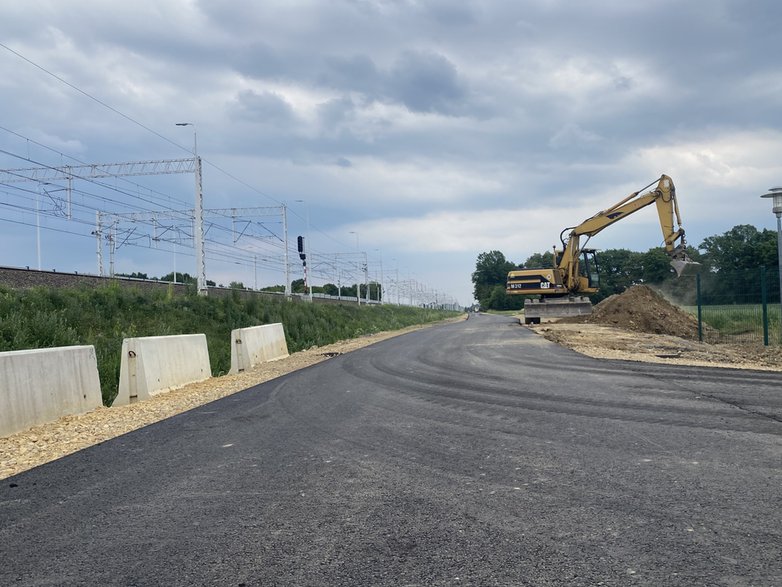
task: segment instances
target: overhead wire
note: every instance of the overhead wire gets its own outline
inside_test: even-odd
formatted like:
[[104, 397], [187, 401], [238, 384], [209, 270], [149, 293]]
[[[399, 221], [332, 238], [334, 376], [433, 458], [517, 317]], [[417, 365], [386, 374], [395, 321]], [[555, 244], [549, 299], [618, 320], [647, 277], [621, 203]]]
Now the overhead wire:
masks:
[[[148, 126], [144, 124], [114, 107], [97, 97], [82, 89], [37, 63], [0, 41], [0, 46], [20, 59], [82, 95], [131, 123], [141, 128], [168, 143], [184, 151], [190, 152], [190, 150]], [[301, 220], [305, 220], [298, 213], [282, 201], [259, 189], [245, 181], [213, 162], [202, 159], [205, 164], [213, 168], [241, 185], [266, 198], [284, 207]], [[159, 205], [159, 202], [153, 202], [141, 197], [98, 182], [91, 178], [80, 177], [79, 179], [90, 181], [97, 185], [101, 185], [106, 189], [112, 189], [120, 193], [137, 199], [146, 203]], [[50, 147], [49, 147], [4, 127], [0, 125], [0, 129], [47, 149], [58, 152]], [[318, 227], [310, 225], [310, 229], [322, 235], [328, 239], [344, 247], [344, 243], [331, 235], [320, 230]], [[102, 198], [94, 194], [83, 194], [92, 197], [101, 198], [105, 203], [113, 200], [106, 198]], [[0, 149], [5, 154], [23, 159], [25, 158], [13, 153]], [[232, 247], [239, 251], [244, 251], [239, 247], [220, 243], [220, 246], [227, 246]], [[288, 246], [288, 254], [295, 254], [293, 247]], [[77, 159], [59, 152], [61, 157], [67, 157], [73, 160]], [[169, 194], [168, 198], [172, 201], [184, 202], [172, 198]], [[58, 232], [70, 233], [70, 231], [61, 230]], [[127, 180], [116, 175], [117, 179]], [[248, 253], [245, 251], [245, 254], [256, 254], [254, 253]], [[128, 206], [127, 202], [122, 204]], [[57, 167], [51, 167], [53, 170]], [[20, 222], [17, 224], [26, 224]], [[33, 162], [29, 158], [27, 160]], [[99, 211], [96, 207], [95, 211]], [[0, 219], [6, 221], [6, 219]]]

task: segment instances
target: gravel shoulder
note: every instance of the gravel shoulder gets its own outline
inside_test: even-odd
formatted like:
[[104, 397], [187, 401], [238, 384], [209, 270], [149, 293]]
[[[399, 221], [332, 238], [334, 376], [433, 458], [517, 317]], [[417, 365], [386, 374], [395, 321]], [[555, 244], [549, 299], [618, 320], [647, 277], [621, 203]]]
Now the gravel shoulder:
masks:
[[[647, 285], [635, 285], [620, 294], [608, 297], [595, 306], [590, 315], [565, 318], [533, 327], [535, 331], [550, 340], [591, 357], [684, 365], [779, 371], [782, 367], [782, 353], [778, 346], [766, 347], [760, 344], [735, 344], [700, 342], [698, 323], [695, 317], [667, 299], [661, 293]], [[717, 341], [716, 332], [704, 324], [702, 335], [706, 341]]]
[[695, 341], [671, 335], [637, 332], [611, 326], [584, 323], [580, 324], [550, 322], [528, 327], [547, 339], [585, 355], [601, 359], [614, 359], [668, 364], [760, 370], [782, 371], [782, 349], [774, 346], [766, 347], [754, 344], [713, 344]]

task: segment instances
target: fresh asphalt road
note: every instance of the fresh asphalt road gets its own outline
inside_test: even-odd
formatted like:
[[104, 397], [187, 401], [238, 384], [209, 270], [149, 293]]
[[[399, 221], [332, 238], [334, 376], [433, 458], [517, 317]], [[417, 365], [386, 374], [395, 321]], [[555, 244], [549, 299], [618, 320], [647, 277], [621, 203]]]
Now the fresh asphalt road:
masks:
[[782, 585], [782, 374], [593, 360], [556, 346], [503, 317], [478, 315], [467, 321], [416, 331], [294, 373], [0, 482], [0, 585]]

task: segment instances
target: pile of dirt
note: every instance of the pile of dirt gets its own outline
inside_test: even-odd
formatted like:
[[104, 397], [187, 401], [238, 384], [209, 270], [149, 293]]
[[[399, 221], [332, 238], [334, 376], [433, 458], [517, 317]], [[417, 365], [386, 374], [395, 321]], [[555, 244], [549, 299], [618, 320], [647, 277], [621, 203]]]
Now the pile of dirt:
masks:
[[629, 288], [621, 294], [610, 296], [595, 306], [591, 315], [559, 320], [568, 323], [587, 323], [605, 325], [638, 332], [669, 335], [692, 340], [698, 340], [698, 325], [695, 317], [667, 301], [664, 297], [647, 286], [637, 285]]

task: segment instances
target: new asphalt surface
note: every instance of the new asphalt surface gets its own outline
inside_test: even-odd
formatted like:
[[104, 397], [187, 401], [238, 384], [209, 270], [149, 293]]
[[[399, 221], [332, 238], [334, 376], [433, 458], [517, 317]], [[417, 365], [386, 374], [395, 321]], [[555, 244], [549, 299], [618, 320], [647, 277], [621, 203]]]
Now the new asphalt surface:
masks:
[[782, 374], [589, 359], [551, 343], [506, 318], [478, 314], [463, 322], [429, 328], [386, 341], [269, 382], [0, 482], [0, 585], [782, 585]]

